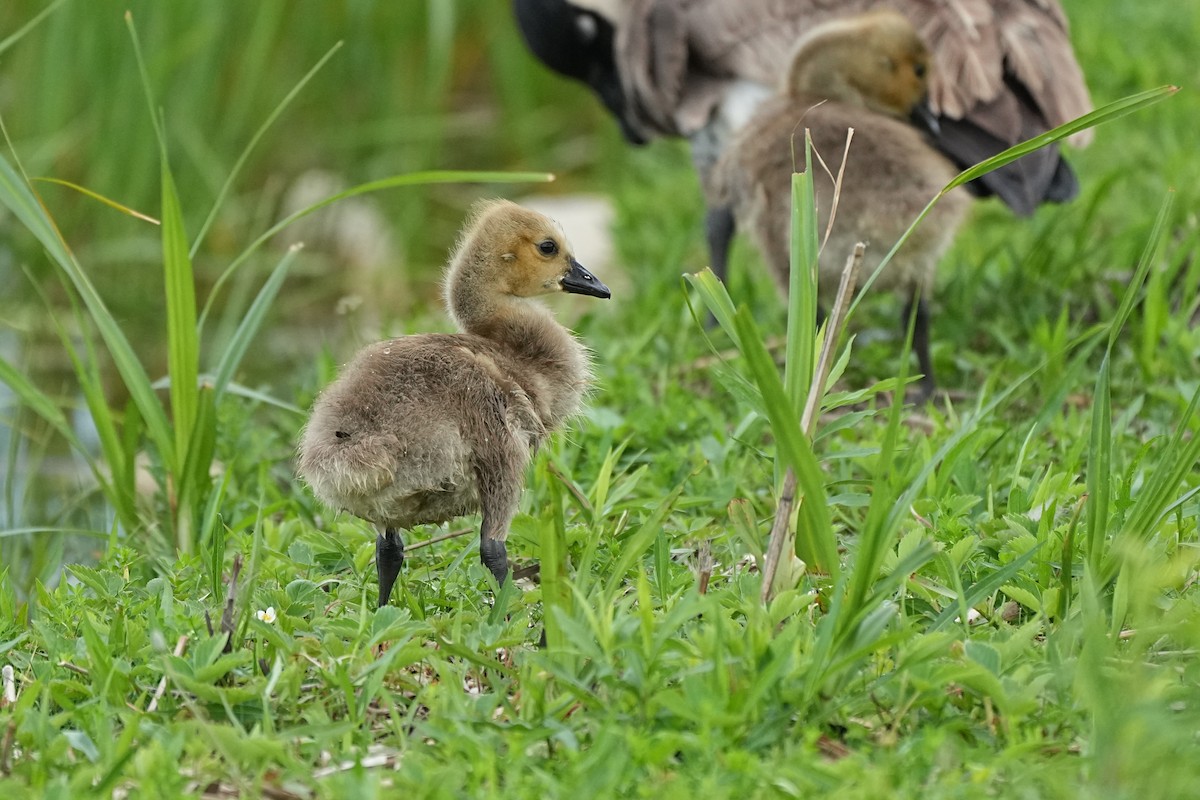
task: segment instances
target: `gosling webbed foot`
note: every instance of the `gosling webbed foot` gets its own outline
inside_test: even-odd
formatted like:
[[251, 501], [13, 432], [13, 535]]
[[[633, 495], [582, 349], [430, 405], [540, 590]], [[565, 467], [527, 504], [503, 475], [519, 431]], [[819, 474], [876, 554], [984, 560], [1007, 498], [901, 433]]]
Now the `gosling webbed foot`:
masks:
[[388, 527], [384, 533], [377, 534], [376, 549], [376, 563], [379, 586], [379, 608], [388, 605], [393, 587], [404, 560], [404, 547], [402, 539], [398, 531], [394, 528]]

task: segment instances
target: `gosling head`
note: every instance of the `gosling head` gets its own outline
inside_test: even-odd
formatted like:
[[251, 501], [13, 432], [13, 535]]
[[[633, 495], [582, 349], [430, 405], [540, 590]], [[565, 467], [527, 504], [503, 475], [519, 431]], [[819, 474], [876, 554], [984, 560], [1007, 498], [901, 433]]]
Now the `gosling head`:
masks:
[[569, 243], [559, 226], [544, 215], [505, 200], [489, 200], [477, 204], [452, 257], [446, 283], [447, 304], [460, 326], [466, 329], [514, 299], [535, 297], [558, 292], [573, 293], [608, 299], [611, 291], [576, 260]]
[[921, 105], [927, 94], [931, 58], [929, 52], [910, 22], [900, 13], [890, 9], [876, 11], [830, 22], [814, 28], [797, 43], [788, 73], [787, 90], [794, 95], [819, 95], [828, 99], [862, 106], [878, 113], [906, 119]]

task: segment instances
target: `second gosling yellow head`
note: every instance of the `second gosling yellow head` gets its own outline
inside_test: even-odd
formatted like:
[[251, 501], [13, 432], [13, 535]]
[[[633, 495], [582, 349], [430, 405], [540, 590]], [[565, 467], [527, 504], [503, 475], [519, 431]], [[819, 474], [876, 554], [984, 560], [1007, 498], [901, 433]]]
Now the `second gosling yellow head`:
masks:
[[786, 90], [794, 96], [817, 96], [867, 108], [875, 112], [905, 119], [927, 96], [931, 57], [927, 48], [907, 18], [892, 9], [883, 9], [819, 25], [799, 40], [794, 51], [787, 77]]

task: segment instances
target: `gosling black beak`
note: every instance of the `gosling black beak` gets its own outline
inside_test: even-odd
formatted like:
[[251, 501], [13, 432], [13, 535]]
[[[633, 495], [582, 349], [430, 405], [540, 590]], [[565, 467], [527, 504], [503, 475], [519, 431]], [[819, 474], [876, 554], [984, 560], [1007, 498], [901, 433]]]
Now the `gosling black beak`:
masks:
[[592, 296], [607, 299], [611, 297], [611, 293], [608, 287], [606, 286], [574, 259], [570, 260], [571, 268], [561, 280], [561, 284], [565, 292]]
[[925, 131], [935, 137], [940, 136], [941, 130], [940, 123], [937, 117], [932, 111], [926, 102], [922, 101], [913, 108], [910, 117], [913, 124], [920, 129]]

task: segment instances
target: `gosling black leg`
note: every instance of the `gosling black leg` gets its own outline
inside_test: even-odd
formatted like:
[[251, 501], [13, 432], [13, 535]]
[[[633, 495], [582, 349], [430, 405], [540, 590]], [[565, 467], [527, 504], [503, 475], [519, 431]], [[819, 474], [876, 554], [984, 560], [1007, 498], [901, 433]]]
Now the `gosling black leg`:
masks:
[[404, 547], [402, 539], [399, 533], [395, 528], [387, 527], [384, 532], [377, 535], [376, 550], [376, 563], [379, 586], [379, 608], [388, 604], [394, 584], [404, 560]]
[[494, 525], [489, 525], [489, 517], [485, 515], [481, 532], [480, 551], [482, 563], [491, 571], [498, 585], [502, 586], [508, 574], [508, 564], [506, 547], [503, 536], [507, 532], [502, 529], [496, 530]]
[[[902, 321], [902, 330], [907, 331], [909, 319], [913, 318], [913, 348], [917, 355], [919, 368], [922, 374], [917, 402], [923, 403], [932, 397], [936, 387], [930, 347], [929, 326], [929, 310], [925, 301], [915, 290], [912, 296], [905, 306]], [[912, 316], [915, 303], [915, 317]]]
[[726, 282], [729, 248], [736, 228], [734, 215], [731, 209], [727, 207], [710, 208], [706, 213], [705, 222], [706, 241], [710, 252], [711, 266], [713, 272], [722, 282]]
[[525, 470], [530, 458], [530, 451], [524, 442], [512, 436], [505, 420], [498, 415], [492, 421], [495, 426], [488, 449], [476, 448], [475, 475], [482, 517], [480, 533], [480, 555], [483, 565], [491, 572], [499, 586], [503, 585], [509, 571], [505, 542], [511, 521], [518, 508]]

